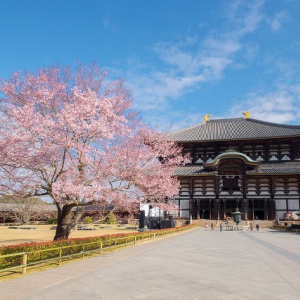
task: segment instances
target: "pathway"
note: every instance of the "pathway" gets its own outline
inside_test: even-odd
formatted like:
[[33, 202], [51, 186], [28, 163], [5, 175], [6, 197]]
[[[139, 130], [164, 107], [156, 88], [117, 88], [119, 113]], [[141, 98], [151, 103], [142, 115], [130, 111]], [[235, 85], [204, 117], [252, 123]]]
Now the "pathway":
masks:
[[230, 232], [215, 230], [204, 231], [203, 227], [195, 230], [174, 236], [139, 245], [101, 256], [84, 260], [35, 274], [0, 283], [0, 300], [14, 299], [49, 300], [70, 299], [74, 300], [113, 299], [129, 300], [136, 299], [199, 299], [203, 300], [240, 299], [300, 299], [300, 235], [269, 230], [265, 229], [258, 232]]

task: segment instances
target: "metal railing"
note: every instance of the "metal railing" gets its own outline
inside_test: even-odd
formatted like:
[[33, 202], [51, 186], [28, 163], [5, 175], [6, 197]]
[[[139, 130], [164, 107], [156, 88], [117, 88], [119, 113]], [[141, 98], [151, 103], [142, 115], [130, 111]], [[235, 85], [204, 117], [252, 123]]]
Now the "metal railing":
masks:
[[[4, 272], [11, 271], [17, 269], [21, 269], [24, 276], [27, 271], [27, 267], [39, 264], [46, 263], [53, 261], [57, 261], [58, 265], [60, 265], [63, 259], [71, 258], [75, 256], [82, 256], [83, 259], [86, 253], [87, 254], [94, 252], [99, 252], [100, 255], [105, 251], [109, 250], [113, 250], [120, 247], [125, 247], [129, 245], [134, 245], [138, 242], [143, 242], [147, 240], [156, 239], [157, 237], [161, 237], [186, 231], [193, 228], [193, 227], [188, 226], [188, 228], [183, 227], [179, 230], [162, 230], [151, 233], [142, 233], [137, 235], [133, 235], [105, 240], [97, 241], [86, 243], [71, 245], [57, 247], [46, 249], [37, 250], [25, 252], [16, 253], [4, 255], [0, 255], [0, 264], [4, 260], [9, 258], [18, 257], [15, 263], [16, 265], [9, 267], [1, 269], [0, 272]], [[53, 253], [47, 256], [54, 256], [50, 258], [43, 259], [43, 254], [48, 252], [52, 252]]]

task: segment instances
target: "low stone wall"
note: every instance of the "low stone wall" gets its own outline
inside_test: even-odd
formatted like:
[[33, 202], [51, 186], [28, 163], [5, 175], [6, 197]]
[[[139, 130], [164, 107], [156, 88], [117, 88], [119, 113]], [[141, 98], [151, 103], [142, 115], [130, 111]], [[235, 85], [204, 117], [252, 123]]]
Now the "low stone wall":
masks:
[[137, 219], [130, 219], [132, 220], [128, 220], [128, 225], [134, 226], [138, 226], [139, 224], [139, 220]]
[[175, 227], [179, 227], [184, 226], [189, 224], [189, 220], [183, 219], [176, 219], [175, 222]]
[[281, 225], [275, 225], [271, 228], [281, 231], [291, 232], [300, 233], [300, 224], [292, 224], [287, 226]]

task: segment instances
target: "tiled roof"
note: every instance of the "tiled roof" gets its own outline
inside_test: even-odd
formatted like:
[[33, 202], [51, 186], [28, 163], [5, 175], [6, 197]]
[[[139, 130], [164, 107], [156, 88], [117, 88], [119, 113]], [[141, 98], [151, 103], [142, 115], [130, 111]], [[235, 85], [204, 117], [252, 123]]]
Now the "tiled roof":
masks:
[[[250, 175], [259, 174], [300, 174], [300, 161], [282, 161], [280, 162], [263, 162], [254, 170], [247, 171], [246, 173]], [[203, 164], [197, 165], [187, 165], [176, 169], [174, 175], [177, 176], [187, 176], [208, 175], [214, 175], [218, 173], [214, 171], [208, 171], [204, 169]]]
[[242, 118], [236, 118], [232, 119], [227, 119], [211, 120], [206, 122], [202, 122], [190, 127], [169, 133], [168, 139], [180, 142], [199, 141], [228, 140], [248, 139], [281, 137], [294, 136], [300, 136], [300, 126], [286, 125], [261, 121], [249, 118], [246, 119]]
[[208, 175], [217, 174], [217, 172], [213, 171], [209, 171], [205, 170], [202, 164], [200, 165], [187, 165], [180, 167], [178, 167], [175, 171], [174, 175], [177, 176], [182, 176], [199, 175]]
[[296, 174], [294, 173], [300, 174], [300, 161], [282, 161], [280, 162], [263, 162], [254, 170], [248, 171], [247, 174]]

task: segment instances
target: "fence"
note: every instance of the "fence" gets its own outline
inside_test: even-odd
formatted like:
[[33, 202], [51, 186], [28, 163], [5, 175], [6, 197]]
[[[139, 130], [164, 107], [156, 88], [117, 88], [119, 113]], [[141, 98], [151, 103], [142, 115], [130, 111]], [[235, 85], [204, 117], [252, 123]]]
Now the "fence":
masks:
[[5, 266], [0, 272], [5, 272], [17, 269], [22, 269], [22, 274], [26, 274], [27, 267], [38, 264], [47, 263], [53, 261], [57, 261], [58, 265], [60, 265], [62, 260], [76, 256], [80, 256], [83, 258], [87, 253], [97, 252], [101, 255], [104, 251], [116, 249], [120, 247], [125, 247], [129, 245], [134, 245], [138, 242], [143, 242], [147, 240], [155, 239], [158, 237], [164, 236], [188, 230], [194, 227], [187, 226], [186, 228], [182, 227], [178, 230], [161, 230], [151, 233], [143, 233], [135, 235], [111, 239], [79, 244], [63, 246], [47, 249], [24, 252], [2, 255], [0, 255], [0, 263]]

